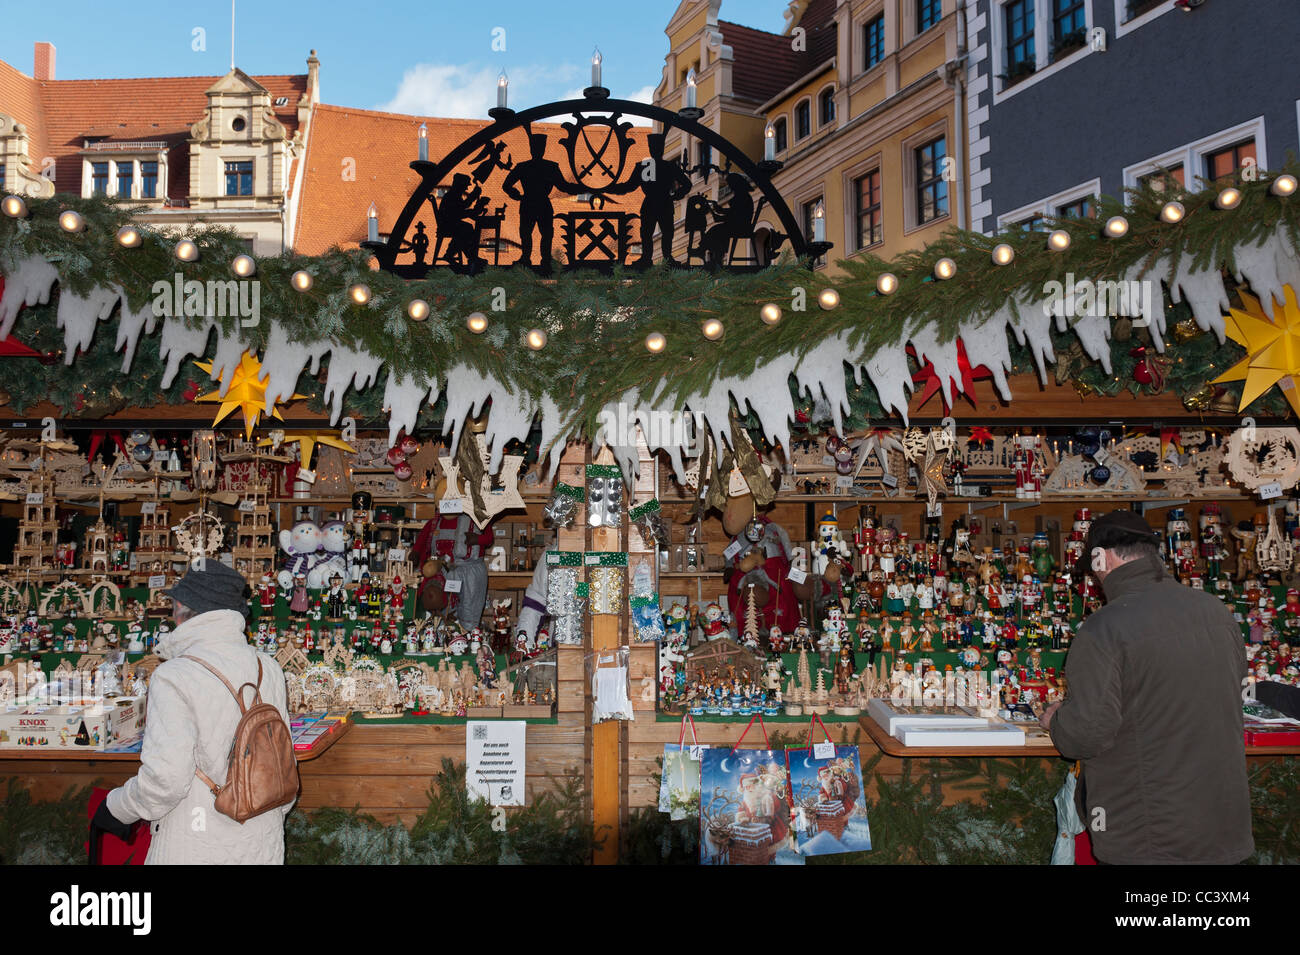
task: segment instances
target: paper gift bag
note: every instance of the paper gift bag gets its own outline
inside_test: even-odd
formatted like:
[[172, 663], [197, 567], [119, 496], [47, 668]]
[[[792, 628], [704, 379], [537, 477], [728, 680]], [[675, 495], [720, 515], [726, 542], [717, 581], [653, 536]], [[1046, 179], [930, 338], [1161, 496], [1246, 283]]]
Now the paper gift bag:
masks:
[[[672, 820], [680, 820], [698, 814], [700, 801], [700, 758], [707, 747], [699, 745], [693, 720], [688, 714], [683, 717], [682, 728], [678, 744], [665, 744], [662, 762], [662, 773], [658, 808], [660, 812], [669, 813]], [[685, 730], [688, 720], [693, 738], [693, 744], [684, 744]]]
[[[871, 849], [870, 833], [863, 799], [863, 782], [858, 748], [852, 745], [835, 746], [821, 718], [814, 713], [809, 725], [808, 746], [787, 750], [792, 820], [797, 851], [804, 856], [866, 851]], [[813, 745], [814, 735], [818, 727], [825, 738], [824, 742]]]
[[747, 750], [719, 747], [702, 752], [700, 811], [700, 864], [705, 865], [739, 865], [802, 864], [804, 860], [793, 848], [790, 837], [789, 822], [788, 783], [784, 752], [770, 749]]

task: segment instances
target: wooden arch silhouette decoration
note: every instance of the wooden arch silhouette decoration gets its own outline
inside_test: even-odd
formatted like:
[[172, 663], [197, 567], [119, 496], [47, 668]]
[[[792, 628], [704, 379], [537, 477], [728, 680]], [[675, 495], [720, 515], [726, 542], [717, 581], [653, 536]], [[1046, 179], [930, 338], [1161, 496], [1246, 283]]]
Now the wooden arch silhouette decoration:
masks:
[[[635, 269], [651, 266], [656, 226], [662, 258], [675, 265], [746, 272], [770, 266], [786, 242], [797, 259], [818, 259], [832, 247], [827, 242], [808, 242], [799, 223], [770, 180], [780, 161], [754, 161], [735, 145], [689, 115], [638, 102], [607, 98], [588, 90], [585, 99], [569, 99], [518, 111], [501, 108], [490, 111], [496, 121], [463, 141], [437, 162], [417, 160], [409, 165], [421, 178], [385, 240], [361, 243], [377, 257], [380, 267], [404, 278], [420, 279], [436, 267], [471, 274], [490, 267], [523, 266], [549, 272], [557, 236], [564, 251], [564, 268], [609, 272], [616, 266]], [[689, 148], [677, 160], [663, 155], [664, 132], [645, 134], [648, 156], [631, 163], [628, 156], [634, 141], [628, 116], [646, 118], [693, 138], [710, 148], [707, 160], [689, 167]], [[568, 170], [548, 156], [550, 132], [533, 132], [532, 123], [560, 119], [564, 132], [557, 141], [564, 149]], [[516, 261], [501, 262], [502, 226], [512, 212], [518, 227], [520, 255]], [[684, 229], [688, 238], [685, 262], [672, 259], [676, 202], [687, 201]], [[718, 202], [694, 191], [700, 170], [721, 174], [727, 189]], [[590, 210], [556, 212], [550, 198], [556, 191], [586, 200]], [[527, 134], [527, 156], [513, 155], [503, 136], [521, 129]], [[506, 202], [495, 206], [483, 188], [499, 173]], [[774, 215], [784, 232], [770, 232], [757, 224]], [[492, 261], [481, 254], [489, 241]]]

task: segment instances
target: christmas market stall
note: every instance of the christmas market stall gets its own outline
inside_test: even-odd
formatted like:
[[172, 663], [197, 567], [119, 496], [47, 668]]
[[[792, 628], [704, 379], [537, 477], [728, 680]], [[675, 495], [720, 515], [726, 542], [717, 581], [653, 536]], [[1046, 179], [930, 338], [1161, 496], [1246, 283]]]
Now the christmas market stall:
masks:
[[[210, 227], [172, 235], [135, 224], [130, 205], [103, 199], [4, 197], [0, 221], [0, 509], [9, 543], [0, 580], [0, 770], [43, 798], [134, 773], [156, 638], [170, 623], [166, 589], [196, 561], [226, 561], [248, 580], [250, 641], [284, 667], [301, 759], [301, 810], [358, 806], [384, 823], [415, 821], [445, 757], [469, 764], [468, 784], [497, 805], [517, 806], [575, 780], [608, 862], [647, 813], [698, 822], [701, 863], [765, 863], [871, 848], [868, 808], [919, 759], [941, 801], [956, 802], [937, 757], [1029, 757], [1058, 782], [1066, 769], [1036, 720], [1067, 692], [1062, 665], [1079, 625], [1101, 596], [1075, 566], [1091, 519], [1130, 507], [1161, 531], [1170, 573], [1218, 596], [1238, 615], [1255, 682], [1296, 686], [1300, 611], [1300, 381], [1300, 222], [1292, 168], [1225, 190], [1159, 192], [1149, 185], [1045, 232], [961, 233], [887, 261], [862, 253], [837, 264], [816, 215], [808, 236], [770, 181], [779, 162], [750, 158], [690, 114], [616, 99], [594, 83], [584, 97], [515, 112], [501, 103], [488, 125], [433, 162], [421, 139], [415, 192], [383, 234], [372, 216], [368, 242], [319, 256], [252, 257], [233, 234]], [[708, 145], [727, 197], [693, 206], [685, 261], [655, 256], [656, 227], [667, 251], [695, 180], [636, 117], [680, 130]], [[1258, 702], [1246, 739], [1252, 758], [1299, 750]], [[518, 753], [508, 780], [483, 769], [483, 744]], [[503, 222], [520, 241], [504, 262]]]

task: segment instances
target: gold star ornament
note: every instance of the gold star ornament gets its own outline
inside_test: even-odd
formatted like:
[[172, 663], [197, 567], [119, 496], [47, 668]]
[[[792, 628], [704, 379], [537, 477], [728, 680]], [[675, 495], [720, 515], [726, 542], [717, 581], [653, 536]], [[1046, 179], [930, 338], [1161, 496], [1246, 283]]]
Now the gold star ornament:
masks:
[[1274, 317], [1270, 320], [1264, 312], [1258, 299], [1246, 292], [1239, 292], [1245, 309], [1232, 308], [1225, 318], [1225, 329], [1227, 336], [1244, 347], [1248, 355], [1212, 382], [1245, 381], [1238, 409], [1242, 410], [1274, 385], [1278, 385], [1295, 413], [1300, 416], [1300, 321], [1300, 311], [1295, 290], [1289, 285], [1284, 285], [1284, 302], [1274, 301]]
[[336, 448], [355, 455], [356, 450], [339, 436], [326, 432], [313, 430], [298, 432], [285, 432], [278, 441], [270, 437], [259, 440], [258, 447], [270, 446], [277, 449], [279, 445], [297, 443], [299, 447], [300, 464], [304, 468], [308, 468], [316, 445], [320, 444]]
[[[258, 358], [250, 351], [245, 353], [234, 370], [228, 386], [224, 391], [220, 390], [197, 396], [196, 402], [217, 403], [221, 405], [213, 422], [214, 427], [236, 409], [242, 411], [247, 441], [257, 425], [264, 410], [277, 419], [284, 420], [277, 407], [266, 408], [266, 386], [262, 379], [262, 366]], [[212, 362], [195, 362], [196, 366], [212, 375]], [[305, 395], [293, 394], [289, 400], [304, 399]]]

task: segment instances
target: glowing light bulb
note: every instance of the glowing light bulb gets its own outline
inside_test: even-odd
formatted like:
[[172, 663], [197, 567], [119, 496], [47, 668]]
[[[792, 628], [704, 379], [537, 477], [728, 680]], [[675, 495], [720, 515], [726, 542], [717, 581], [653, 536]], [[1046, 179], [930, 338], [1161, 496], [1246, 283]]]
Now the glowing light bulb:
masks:
[[717, 341], [723, 336], [725, 329], [723, 323], [717, 319], [707, 319], [702, 323], [701, 330], [705, 338], [711, 341]]
[[482, 334], [488, 327], [489, 323], [485, 314], [477, 311], [472, 313], [467, 317], [466, 322], [467, 327], [473, 334]]
[[1014, 260], [1015, 252], [1012, 246], [1006, 243], [1000, 243], [993, 248], [991, 254], [991, 258], [994, 263], [1001, 266], [1008, 265]]
[[898, 279], [892, 272], [883, 272], [877, 277], [876, 284], [877, 293], [881, 295], [891, 295], [898, 289]]

